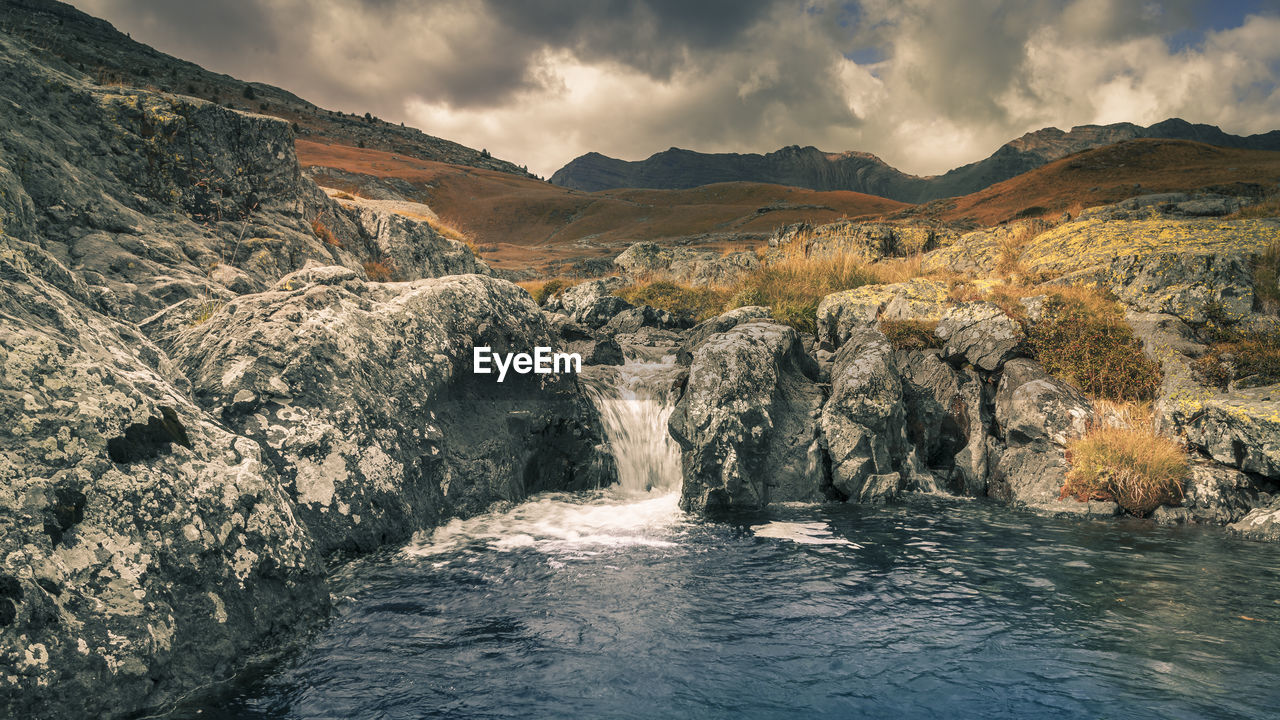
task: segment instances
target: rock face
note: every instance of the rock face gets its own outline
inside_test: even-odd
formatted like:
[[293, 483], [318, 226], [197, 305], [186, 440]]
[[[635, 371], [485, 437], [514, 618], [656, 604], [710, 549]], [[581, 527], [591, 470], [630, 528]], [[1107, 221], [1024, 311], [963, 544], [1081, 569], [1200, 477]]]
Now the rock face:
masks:
[[957, 370], [941, 359], [937, 351], [900, 351], [894, 355], [902, 383], [907, 435], [922, 461], [931, 469], [941, 485], [954, 493], [971, 496], [985, 496], [987, 489], [988, 463], [987, 443], [992, 424], [992, 392], [989, 384], [972, 368]]
[[1280, 384], [1236, 390], [1230, 393], [1219, 393], [1203, 389], [1174, 394], [1169, 399], [1168, 422], [1185, 437], [1192, 447], [1221, 464], [1274, 480], [1280, 480]]
[[836, 355], [831, 373], [832, 396], [822, 412], [821, 425], [830, 457], [833, 486], [846, 498], [860, 502], [874, 502], [894, 497], [915, 475], [915, 457], [905, 432], [905, 407], [902, 388], [893, 361], [893, 352], [884, 336], [877, 331], [868, 329], [854, 333]]
[[474, 376], [471, 347], [484, 343], [499, 351], [557, 344], [527, 295], [514, 285], [477, 274], [390, 284], [369, 283], [362, 264], [378, 256], [395, 256], [407, 276], [484, 270], [464, 245], [428, 235], [423, 222], [341, 209], [298, 170], [290, 124], [178, 96], [94, 84], [68, 66], [40, 61], [8, 34], [0, 34], [0, 242], [0, 468], [0, 685], [0, 717], [120, 717], [159, 712], [196, 689], [224, 679], [255, 658], [284, 648], [329, 613], [328, 553], [377, 547], [451, 514], [467, 514], [538, 490], [592, 487], [612, 479], [595, 412], [571, 376]]
[[970, 303], [947, 309], [935, 331], [935, 335], [944, 342], [943, 355], [947, 358], [962, 358], [969, 363], [988, 372], [997, 370], [1010, 358], [1017, 354], [1025, 337], [1020, 325], [996, 306], [986, 302]]
[[590, 405], [572, 375], [508, 374], [504, 380], [472, 373], [472, 347], [489, 346], [495, 354], [553, 345], [539, 312], [519, 287], [473, 274], [389, 285], [366, 284], [353, 271], [333, 267], [326, 276], [304, 271], [284, 278], [269, 292], [236, 299], [204, 324], [177, 338], [172, 356], [192, 382], [195, 399], [239, 434], [263, 444], [279, 478], [298, 504], [297, 512], [324, 553], [339, 549], [367, 550], [399, 539], [448, 515], [476, 513], [495, 500], [516, 500], [538, 490], [592, 488], [609, 483], [608, 461], [597, 448], [602, 442]]
[[995, 398], [994, 417], [1006, 445], [991, 473], [989, 493], [1003, 501], [1035, 506], [1051, 505], [1057, 502], [1067, 467], [1064, 450], [1068, 442], [1084, 434], [1093, 415], [1092, 404], [1078, 390], [1046, 374], [1038, 364], [1028, 360], [1015, 359], [1006, 363]]
[[1214, 305], [1229, 318], [1240, 318], [1251, 312], [1254, 301], [1252, 264], [1280, 231], [1280, 222], [1269, 220], [1176, 220], [1172, 219], [1120, 220], [1079, 219], [1034, 237], [1021, 258], [1031, 271], [1101, 282], [1135, 311], [1170, 314], [1192, 324], [1203, 323]]
[[827, 485], [818, 440], [817, 416], [822, 404], [822, 393], [812, 381], [817, 372], [792, 328], [758, 320], [739, 325], [725, 332], [711, 335], [693, 350], [687, 387], [670, 420], [670, 432], [682, 448], [683, 478], [681, 505], [686, 510], [709, 513], [759, 509], [771, 501], [822, 500]]
[[191, 401], [186, 384], [162, 352], [131, 326], [90, 310], [90, 290], [53, 258], [31, 244], [0, 235], [0, 309], [0, 414], [9, 430], [0, 441], [0, 558], [0, 588], [0, 672], [9, 679], [0, 691], [2, 714], [13, 717], [110, 717], [134, 708], [162, 705], [226, 672], [224, 663], [261, 651], [325, 614], [328, 602], [316, 543], [299, 520], [261, 445], [230, 431]]
[[412, 280], [458, 274], [489, 274], [489, 267], [477, 258], [463, 242], [445, 237], [430, 223], [435, 214], [425, 205], [376, 201], [353, 199], [338, 200], [343, 211], [358, 231], [360, 243], [364, 246], [362, 255], [373, 258], [385, 266], [395, 280]]

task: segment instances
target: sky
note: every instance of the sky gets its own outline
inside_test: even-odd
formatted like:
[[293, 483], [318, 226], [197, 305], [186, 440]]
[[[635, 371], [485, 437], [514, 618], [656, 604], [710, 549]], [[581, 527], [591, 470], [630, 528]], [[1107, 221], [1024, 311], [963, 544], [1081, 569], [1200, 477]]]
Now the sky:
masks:
[[71, 3], [162, 51], [239, 78], [276, 85], [329, 109], [372, 114], [475, 147], [547, 176], [573, 158], [591, 151], [635, 161], [673, 146], [707, 152], [768, 152], [787, 145], [813, 145], [830, 152], [869, 151], [908, 173], [933, 174], [985, 157], [1006, 141], [1041, 128], [1128, 121], [1145, 125], [1171, 117], [1218, 125], [1230, 133], [1251, 134], [1280, 128], [1280, 0], [733, 0], [205, 0], [195, 3], [160, 0], [75, 0]]

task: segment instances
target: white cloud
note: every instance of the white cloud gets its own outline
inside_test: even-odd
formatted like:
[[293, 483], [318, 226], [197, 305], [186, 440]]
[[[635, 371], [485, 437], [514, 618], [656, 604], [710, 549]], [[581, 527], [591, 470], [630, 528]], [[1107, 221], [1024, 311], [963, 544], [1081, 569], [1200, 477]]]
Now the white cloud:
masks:
[[[1195, 6], [1208, 7], [1208, 0], [1167, 0], [1141, 3], [1124, 0], [864, 0], [852, 9], [842, 0], [729, 0], [679, 4], [632, 0], [606, 4], [578, 0], [533, 7], [518, 0], [391, 2], [387, 0], [216, 0], [195, 4], [150, 0], [84, 0], [79, 3], [150, 43], [223, 72], [278, 84], [322, 105], [414, 124], [430, 133], [482, 148], [545, 175], [588, 150], [635, 160], [674, 145], [704, 151], [766, 152], [790, 144], [872, 152], [909, 173], [932, 174], [985, 157], [1005, 141], [1041, 127], [1124, 121], [1147, 124], [1175, 116], [1220, 125], [1230, 133], [1263, 132], [1280, 127], [1277, 73], [1280, 68], [1280, 15], [1243, 17], [1236, 27], [1202, 35], [1190, 48], [1170, 49], [1172, 34], [1197, 29]], [[846, 57], [876, 59], [859, 65]]]

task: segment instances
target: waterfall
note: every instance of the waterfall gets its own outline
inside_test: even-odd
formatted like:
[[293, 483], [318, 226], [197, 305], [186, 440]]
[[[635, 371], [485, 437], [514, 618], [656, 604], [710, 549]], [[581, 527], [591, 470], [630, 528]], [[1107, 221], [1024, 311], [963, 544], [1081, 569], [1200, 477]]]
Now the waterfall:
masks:
[[654, 491], [667, 492], [678, 490], [681, 483], [680, 449], [668, 432], [668, 422], [677, 398], [672, 386], [679, 370], [671, 355], [657, 360], [635, 358], [620, 366], [595, 366], [582, 375], [589, 394], [600, 413], [607, 441], [616, 464], [619, 477], [618, 489], [624, 494], [640, 494]]

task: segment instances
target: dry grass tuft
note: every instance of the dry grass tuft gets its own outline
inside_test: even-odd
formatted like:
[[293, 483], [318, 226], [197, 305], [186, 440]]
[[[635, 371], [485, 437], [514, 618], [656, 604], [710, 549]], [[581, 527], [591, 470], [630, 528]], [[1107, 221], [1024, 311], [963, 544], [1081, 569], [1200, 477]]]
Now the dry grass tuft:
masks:
[[549, 299], [553, 298], [572, 286], [572, 282], [562, 278], [549, 278], [551, 279], [522, 281], [515, 283], [527, 291], [539, 307]]
[[446, 219], [445, 218], [425, 218], [430, 227], [441, 235], [451, 240], [463, 243], [474, 253], [478, 252], [473, 236], [469, 233], [460, 229], [456, 224]]
[[646, 305], [680, 315], [690, 317], [699, 322], [722, 312], [731, 292], [727, 289], [712, 287], [693, 287], [662, 280], [660, 281], [639, 281], [616, 290], [614, 294], [635, 305]]
[[368, 261], [363, 263], [363, 269], [370, 280], [376, 282], [390, 282], [394, 280], [395, 271], [393, 263], [388, 259]]
[[319, 216], [311, 222], [311, 228], [315, 236], [327, 244], [333, 246], [340, 248], [345, 247], [341, 241], [323, 221]]
[[1189, 469], [1187, 456], [1183, 448], [1171, 439], [1158, 435], [1148, 426], [1132, 427], [1097, 427], [1068, 447], [1068, 459], [1071, 466], [1060, 494], [1061, 498], [1073, 497], [1080, 501], [1095, 500], [1113, 500], [1127, 511], [1138, 516], [1146, 516], [1161, 505], [1177, 505], [1184, 496], [1184, 482]]
[[879, 324], [880, 329], [894, 349], [903, 350], [921, 350], [929, 348], [938, 348], [942, 346], [941, 341], [933, 334], [937, 326], [937, 321], [919, 320], [882, 320]]

